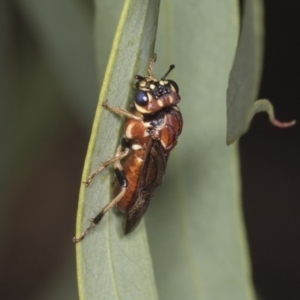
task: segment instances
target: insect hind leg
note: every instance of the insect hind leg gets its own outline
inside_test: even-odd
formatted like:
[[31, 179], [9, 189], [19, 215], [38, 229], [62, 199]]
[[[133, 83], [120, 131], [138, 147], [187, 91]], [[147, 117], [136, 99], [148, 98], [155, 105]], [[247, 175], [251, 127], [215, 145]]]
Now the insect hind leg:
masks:
[[85, 236], [89, 233], [89, 231], [97, 225], [99, 224], [103, 217], [106, 213], [108, 211], [113, 207], [121, 200], [124, 195], [126, 191], [126, 187], [122, 187], [120, 193], [109, 203], [104, 207], [98, 215], [94, 218], [93, 219], [90, 225], [78, 238], [74, 237], [73, 240], [74, 243], [77, 243], [83, 240]]

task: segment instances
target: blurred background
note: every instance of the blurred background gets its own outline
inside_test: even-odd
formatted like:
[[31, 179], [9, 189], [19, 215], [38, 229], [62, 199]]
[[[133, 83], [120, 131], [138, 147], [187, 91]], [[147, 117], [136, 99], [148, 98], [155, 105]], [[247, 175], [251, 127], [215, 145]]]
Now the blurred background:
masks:
[[264, 0], [265, 6], [265, 50], [261, 89], [258, 98], [269, 98], [274, 105], [276, 116], [279, 120], [286, 121], [296, 119], [297, 123], [294, 127], [284, 130], [279, 130], [269, 124], [266, 114], [259, 114], [255, 117], [247, 134], [240, 139], [241, 172], [243, 184], [243, 201], [245, 218], [252, 260], [254, 281], [256, 288], [262, 299], [285, 299], [289, 300], [300, 299], [300, 220], [299, 216], [300, 206], [300, 157], [299, 153], [300, 141], [300, 86], [299, 82], [300, 68], [300, 47], [299, 38], [300, 32], [299, 19], [296, 13], [300, 11], [300, 2], [293, 1], [286, 2], [282, 0]]
[[[77, 299], [75, 260], [75, 248], [71, 240], [74, 234], [78, 194], [82, 169], [102, 78], [97, 77], [93, 36], [93, 1], [45, 1], [5, 1], [1, 2], [0, 17], [0, 95], [1, 99], [0, 120], [1, 143], [0, 170], [1, 199], [0, 206], [0, 281], [0, 299], [59, 299], [63, 294], [65, 299]], [[240, 141], [241, 169], [243, 185], [243, 204], [253, 266], [254, 282], [261, 299], [300, 299], [300, 247], [299, 243], [300, 227], [300, 186], [299, 181], [300, 157], [299, 153], [300, 125], [284, 130], [273, 127], [264, 113], [255, 117], [249, 131]], [[300, 72], [299, 45], [300, 28], [298, 18], [300, 3], [291, 0], [287, 6], [284, 0], [265, 0], [266, 43], [264, 68], [259, 98], [269, 98], [274, 105], [277, 118], [282, 121], [300, 120], [300, 93], [299, 76]], [[96, 63], [105, 69], [106, 61]]]

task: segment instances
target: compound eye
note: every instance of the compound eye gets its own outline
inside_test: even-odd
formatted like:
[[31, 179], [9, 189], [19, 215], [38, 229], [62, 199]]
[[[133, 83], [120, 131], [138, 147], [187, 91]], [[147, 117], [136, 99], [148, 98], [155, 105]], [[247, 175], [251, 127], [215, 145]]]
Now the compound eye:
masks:
[[138, 90], [135, 95], [135, 103], [140, 106], [145, 106], [147, 105], [149, 100], [148, 99], [147, 93], [143, 91], [139, 90]]
[[179, 92], [179, 88], [176, 82], [172, 80], [168, 80], [169, 84], [173, 86], [175, 89], [178, 94]]

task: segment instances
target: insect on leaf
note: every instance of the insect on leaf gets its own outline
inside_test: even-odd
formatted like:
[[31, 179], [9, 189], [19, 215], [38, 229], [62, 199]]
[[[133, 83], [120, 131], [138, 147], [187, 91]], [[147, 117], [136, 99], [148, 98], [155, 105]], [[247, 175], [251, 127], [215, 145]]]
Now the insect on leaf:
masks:
[[[135, 74], [145, 74], [149, 62], [153, 55], [159, 7], [159, 1], [155, 0], [143, 1], [134, 1], [126, 0], [124, 4], [114, 40], [99, 99], [86, 159], [84, 167], [82, 181], [85, 181], [92, 170], [98, 167], [100, 163], [111, 158], [120, 140], [120, 130], [122, 121], [120, 117], [102, 109], [101, 104], [107, 99], [110, 105], [116, 107], [126, 107], [132, 94], [133, 78]], [[100, 225], [93, 229], [84, 240], [76, 245], [77, 255], [77, 266], [79, 293], [80, 299], [143, 299], [146, 294], [148, 299], [157, 299], [151, 260], [147, 240], [143, 223], [131, 234], [125, 237], [122, 231], [122, 218], [110, 211], [103, 219]], [[108, 168], [99, 174], [88, 188], [82, 185], [80, 191], [76, 230], [76, 236], [79, 236], [90, 223], [89, 219], [97, 215], [100, 210], [111, 200], [110, 190], [111, 186], [111, 174]], [[97, 10], [101, 10], [101, 0], [97, 4]], [[101, 28], [97, 28], [96, 32], [101, 32]], [[101, 39], [100, 35], [95, 39]]]

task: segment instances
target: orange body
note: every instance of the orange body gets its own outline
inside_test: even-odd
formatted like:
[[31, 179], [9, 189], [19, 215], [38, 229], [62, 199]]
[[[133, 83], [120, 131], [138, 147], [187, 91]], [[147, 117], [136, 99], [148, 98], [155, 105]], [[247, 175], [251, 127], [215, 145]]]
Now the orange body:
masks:
[[[144, 127], [140, 121], [129, 119], [126, 122], [124, 128], [124, 137], [130, 139], [133, 146], [131, 151], [122, 163], [123, 168], [128, 182], [128, 186], [125, 194], [116, 206], [123, 212], [127, 212], [136, 200], [139, 192], [139, 185], [142, 169], [147, 155], [149, 155], [147, 151], [147, 145], [152, 138], [159, 140], [161, 144], [167, 160], [170, 151], [174, 148], [177, 143], [177, 139], [182, 130], [183, 121], [179, 110], [176, 106], [166, 110], [163, 122], [161, 126], [153, 131], [147, 133], [147, 128]], [[114, 180], [114, 196], [118, 195], [121, 188], [117, 180]], [[141, 149], [134, 150], [134, 147]]]

